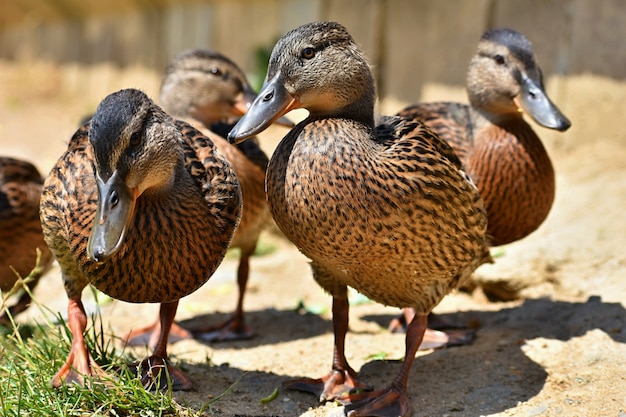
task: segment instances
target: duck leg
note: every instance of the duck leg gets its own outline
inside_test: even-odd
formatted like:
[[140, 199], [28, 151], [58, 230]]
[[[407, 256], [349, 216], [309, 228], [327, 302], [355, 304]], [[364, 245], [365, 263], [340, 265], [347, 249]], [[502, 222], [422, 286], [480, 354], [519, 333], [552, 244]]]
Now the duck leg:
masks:
[[64, 364], [51, 381], [52, 386], [58, 388], [64, 383], [76, 383], [82, 386], [85, 384], [85, 376], [91, 376], [95, 373], [100, 375], [105, 373], [93, 360], [87, 349], [84, 337], [84, 332], [86, 328], [87, 318], [80, 296], [69, 298], [68, 303], [68, 325], [72, 335], [72, 342], [70, 351]]
[[[474, 330], [451, 324], [439, 318], [435, 315], [431, 313], [429, 316], [429, 326], [426, 330], [422, 343], [419, 348], [420, 350], [435, 349], [445, 347], [468, 345], [474, 340], [475, 334]], [[392, 320], [388, 327], [389, 331], [393, 333], [399, 333], [406, 332], [407, 324], [411, 322], [415, 314], [413, 308], [404, 308], [402, 313]]]
[[[142, 383], [146, 389], [166, 389], [169, 379], [173, 390], [188, 390], [192, 388], [191, 380], [179, 369], [169, 364], [167, 352], [167, 347], [169, 332], [174, 320], [178, 304], [178, 300], [173, 302], [162, 303], [160, 307], [160, 329], [161, 329], [157, 343], [152, 355], [144, 360], [129, 365], [131, 371], [140, 376]], [[165, 368], [166, 372], [162, 372]]]
[[391, 384], [386, 388], [371, 392], [355, 394], [337, 400], [345, 405], [349, 417], [369, 416], [386, 417], [407, 417], [411, 415], [411, 409], [406, 394], [409, 372], [419, 347], [422, 342], [428, 323], [428, 315], [416, 315], [407, 327], [406, 340], [405, 358], [399, 373]]
[[203, 327], [193, 330], [193, 334], [197, 338], [207, 342], [214, 342], [251, 339], [254, 335], [254, 331], [245, 324], [243, 305], [245, 293], [249, 276], [249, 263], [250, 257], [254, 251], [254, 245], [251, 250], [242, 250], [237, 273], [237, 279], [239, 291], [237, 305], [233, 315], [226, 321], [216, 325]]
[[371, 390], [371, 387], [362, 383], [356, 379], [356, 372], [348, 365], [345, 355], [345, 339], [348, 328], [348, 318], [349, 308], [347, 296], [334, 296], [332, 307], [333, 316], [334, 348], [332, 371], [327, 375], [318, 379], [304, 378], [286, 382], [284, 386], [290, 389], [298, 390], [313, 393], [319, 398], [320, 402], [337, 399], [355, 390]]

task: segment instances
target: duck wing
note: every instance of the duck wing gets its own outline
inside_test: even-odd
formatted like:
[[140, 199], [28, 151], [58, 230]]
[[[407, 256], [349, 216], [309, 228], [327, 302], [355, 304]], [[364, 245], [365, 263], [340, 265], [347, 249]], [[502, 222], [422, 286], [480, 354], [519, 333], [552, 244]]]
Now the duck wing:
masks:
[[425, 124], [448, 143], [451, 146], [462, 161], [466, 161], [468, 155], [474, 144], [472, 124], [470, 118], [470, 109], [468, 105], [460, 103], [450, 102], [435, 102], [431, 103], [420, 103], [409, 106], [400, 111], [397, 115], [403, 117], [420, 121]]
[[[222, 219], [225, 228], [227, 223], [233, 223], [238, 224], [240, 216], [242, 199], [240, 186], [232, 167], [225, 156], [219, 151], [213, 141], [185, 121], [176, 120], [175, 124], [182, 134], [182, 146], [185, 157], [185, 165], [194, 180], [201, 189], [212, 213], [216, 219]], [[240, 204], [231, 204], [234, 198]]]

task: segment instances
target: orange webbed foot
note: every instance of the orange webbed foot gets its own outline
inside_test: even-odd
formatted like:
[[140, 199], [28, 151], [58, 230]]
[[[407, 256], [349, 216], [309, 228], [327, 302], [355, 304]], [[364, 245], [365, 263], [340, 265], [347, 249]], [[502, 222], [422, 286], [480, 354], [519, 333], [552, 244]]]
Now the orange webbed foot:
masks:
[[186, 391], [192, 389], [192, 383], [188, 376], [179, 369], [170, 364], [167, 359], [153, 355], [141, 361], [129, 364], [130, 371], [141, 379], [142, 384], [146, 390], [167, 390], [169, 385], [173, 391]]
[[358, 391], [371, 391], [372, 387], [359, 381], [348, 371], [333, 370], [327, 375], [318, 379], [304, 378], [288, 381], [283, 384], [286, 388], [296, 390], [312, 393], [318, 397], [321, 402], [334, 400], [347, 395], [351, 392]]
[[244, 324], [243, 320], [233, 317], [228, 320], [218, 325], [201, 328], [193, 331], [194, 337], [205, 342], [219, 342], [226, 341], [247, 340], [253, 338], [256, 332]]
[[363, 417], [367, 416], [380, 417], [410, 417], [411, 411], [406, 394], [403, 390], [392, 384], [390, 387], [380, 390], [349, 395], [338, 399], [338, 402], [344, 405], [348, 417]]
[[86, 356], [80, 354], [76, 355], [73, 348], [66, 361], [51, 381], [51, 385], [56, 388], [60, 387], [64, 384], [70, 384], [74, 383], [83, 386], [89, 385], [94, 378], [105, 379], [109, 376], [92, 358], [87, 352]]

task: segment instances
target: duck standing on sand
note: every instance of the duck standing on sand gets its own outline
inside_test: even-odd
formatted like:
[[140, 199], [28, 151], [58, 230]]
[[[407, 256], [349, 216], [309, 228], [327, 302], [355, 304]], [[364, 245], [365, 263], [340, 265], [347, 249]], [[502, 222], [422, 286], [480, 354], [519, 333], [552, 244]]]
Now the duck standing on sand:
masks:
[[[542, 74], [530, 42], [522, 33], [509, 29], [490, 29], [481, 36], [476, 53], [470, 62], [467, 77], [468, 104], [449, 102], [417, 103], [402, 109], [397, 115], [421, 121], [427, 125], [449, 144], [460, 158], [467, 173], [476, 185], [484, 201], [488, 219], [488, 233], [492, 246], [504, 245], [524, 238], [537, 229], [547, 217], [555, 198], [555, 175], [551, 161], [539, 137], [524, 119], [523, 114], [527, 113], [541, 126], [564, 132], [571, 126], [570, 122], [550, 99], [545, 91]], [[390, 327], [394, 330], [400, 329], [402, 320], [392, 322]], [[405, 314], [410, 321], [411, 312], [405, 310]]]
[[[344, 27], [335, 22], [318, 22], [299, 27], [285, 34], [273, 49], [264, 86], [252, 106], [229, 134], [230, 141], [238, 142], [263, 130], [276, 118], [296, 108], [306, 108], [311, 114], [287, 134], [276, 148], [268, 167], [266, 185], [271, 213], [279, 228], [310, 259], [314, 278], [333, 298], [333, 326], [335, 338], [332, 371], [321, 379], [305, 379], [289, 382], [289, 387], [315, 393], [321, 401], [337, 399], [344, 403], [352, 416], [391, 415], [407, 416], [411, 414], [406, 392], [410, 369], [427, 326], [427, 316], [435, 305], [489, 257], [484, 207], [477, 190], [461, 169], [461, 163], [448, 145], [420, 123], [397, 117], [383, 119], [377, 128], [374, 118], [375, 91], [372, 73], [364, 56]], [[414, 308], [417, 313], [407, 328], [405, 360], [397, 377], [385, 388], [372, 392], [349, 394], [354, 389], [367, 388], [347, 362], [344, 350], [348, 321], [347, 286], [353, 287], [371, 299], [387, 305]]]
[[[230, 319], [222, 323], [193, 329], [195, 336], [205, 341], [218, 341], [248, 339], [255, 333], [245, 322], [243, 303], [249, 276], [250, 258], [254, 253], [260, 234], [271, 220], [265, 196], [265, 171], [269, 160], [255, 138], [234, 147], [223, 137], [231, 127], [228, 123], [232, 118], [243, 115], [256, 96], [248, 82], [244, 73], [233, 61], [218, 52], [206, 49], [189, 49], [178, 54], [167, 67], [160, 89], [160, 102], [163, 109], [172, 116], [191, 124], [212, 140], [215, 145], [231, 164], [239, 181], [243, 198], [243, 208], [240, 223], [231, 242], [231, 248], [239, 248], [241, 252], [237, 275], [239, 291], [236, 307]], [[127, 338], [129, 344], [145, 344], [145, 335], [150, 335], [149, 345], [155, 345], [159, 321], [153, 325], [132, 331]], [[170, 333], [171, 341], [192, 336], [190, 332], [174, 323]]]
[[184, 122], [175, 121], [142, 92], [134, 89], [125, 89], [107, 96], [99, 105], [91, 121], [74, 134], [66, 151], [54, 167], [44, 183], [40, 212], [46, 242], [59, 263], [68, 299], [68, 324], [73, 337], [71, 350], [65, 363], [53, 379], [54, 387], [66, 382], [85, 383], [85, 377], [100, 371], [87, 350], [83, 335], [87, 320], [81, 300], [81, 292], [89, 283], [115, 299], [137, 303], [160, 303], [161, 333], [152, 356], [130, 367], [140, 373], [145, 387], [154, 386], [159, 376], [161, 388], [166, 380], [161, 371], [165, 366], [174, 390], [190, 389], [192, 383], [183, 372], [167, 363], [167, 338], [180, 298], [193, 292], [205, 283], [220, 264], [230, 243], [241, 214], [241, 194], [239, 184], [231, 166], [210, 140]]
[[[11, 290], [17, 281], [19, 276], [25, 278], [32, 272], [31, 279], [27, 286], [32, 291], [38, 283], [40, 278], [49, 268], [52, 262], [52, 255], [45, 244], [39, 218], [39, 204], [43, 182], [43, 178], [35, 166], [23, 160], [9, 157], [0, 157], [0, 291], [7, 292]], [[13, 317], [27, 308], [31, 300], [30, 292], [24, 291], [15, 304], [8, 308], [9, 314], [1, 314], [0, 323], [6, 324], [10, 323], [9, 315]], [[41, 252], [38, 269], [34, 270], [37, 263], [37, 247]]]

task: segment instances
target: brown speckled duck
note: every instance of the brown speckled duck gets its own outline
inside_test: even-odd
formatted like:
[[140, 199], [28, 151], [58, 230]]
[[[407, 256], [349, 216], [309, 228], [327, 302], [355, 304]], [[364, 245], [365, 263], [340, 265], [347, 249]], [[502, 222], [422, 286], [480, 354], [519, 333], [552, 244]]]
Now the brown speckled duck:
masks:
[[[560, 131], [566, 131], [572, 124], [550, 100], [544, 88], [542, 75], [529, 40], [519, 32], [509, 29], [490, 29], [481, 36], [475, 56], [470, 61], [467, 77], [468, 104], [449, 102], [419, 103], [405, 108], [398, 115], [422, 121], [450, 144], [461, 160], [466, 171], [477, 187], [484, 201], [488, 218], [488, 233], [492, 247], [507, 244], [526, 237], [541, 225], [550, 211], [555, 195], [555, 178], [552, 163], [540, 139], [522, 116], [527, 112], [539, 125]], [[391, 331], [400, 331], [413, 314], [407, 309], [402, 317], [391, 322]]]
[[[239, 146], [233, 146], [223, 137], [226, 133], [222, 131], [231, 127], [227, 122], [234, 116], [242, 116], [256, 96], [242, 71], [232, 60], [217, 52], [205, 49], [190, 49], [179, 53], [167, 67], [160, 89], [160, 103], [164, 110], [173, 117], [187, 121], [199, 129], [209, 137], [232, 165], [240, 184], [243, 197], [243, 208], [240, 223], [231, 242], [231, 248], [239, 248], [241, 253], [237, 276], [239, 292], [236, 308], [231, 318], [223, 323], [193, 329], [196, 336], [206, 341], [215, 341], [247, 339], [255, 334], [245, 323], [243, 304], [249, 273], [249, 261], [255, 249], [261, 232], [269, 224], [270, 216], [265, 196], [265, 170], [269, 160], [255, 139], [243, 143]], [[130, 344], [145, 343], [144, 335], [152, 333], [151, 345], [156, 341], [153, 330], [159, 326], [155, 325], [133, 331], [128, 338]], [[170, 335], [174, 339], [190, 337], [189, 332], [174, 323]]]
[[[331, 373], [319, 379], [303, 379], [288, 383], [288, 387], [313, 392], [321, 401], [336, 399], [344, 403], [352, 416], [392, 415], [407, 416], [411, 414], [406, 392], [410, 369], [427, 326], [427, 316], [435, 305], [489, 256], [486, 235], [486, 218], [482, 201], [476, 189], [460, 168], [460, 162], [449, 146], [421, 123], [402, 118], [386, 118], [377, 127], [374, 118], [375, 91], [372, 73], [365, 58], [345, 28], [335, 22], [318, 22], [299, 27], [285, 34], [273, 49], [264, 86], [252, 106], [229, 134], [231, 141], [240, 141], [266, 128], [271, 121], [295, 108], [306, 108], [311, 114], [287, 134], [276, 148], [268, 167], [266, 185], [271, 213], [279, 228], [310, 259], [314, 278], [333, 298], [334, 355]], [[351, 395], [352, 389], [367, 388], [347, 362], [344, 347], [348, 323], [348, 286], [383, 304], [402, 307], [412, 306], [418, 312], [407, 328], [405, 360], [398, 375], [387, 387], [377, 391]]]
[[570, 122], [549, 99], [544, 88], [541, 71], [536, 61], [531, 44], [525, 36], [518, 32], [508, 29], [492, 29], [483, 34], [478, 44], [477, 52], [470, 62], [467, 78], [469, 105], [449, 102], [416, 104], [403, 109], [399, 115], [416, 119], [425, 123], [451, 145], [479, 190], [484, 201], [488, 217], [488, 232], [493, 246], [503, 245], [523, 238], [538, 228], [548, 215], [554, 199], [555, 181], [552, 163], [540, 139], [523, 117], [524, 112], [528, 113], [539, 125], [564, 132], [571, 126]]
[[[18, 278], [15, 272], [25, 279], [35, 267], [37, 259], [37, 247], [41, 252], [39, 267], [32, 276], [32, 280], [27, 284], [30, 290], [34, 289], [43, 273], [48, 269], [52, 261], [52, 256], [44, 241], [39, 216], [39, 204], [43, 182], [43, 178], [35, 166], [28, 162], [10, 157], [0, 157], [0, 290], [7, 292], [12, 289]], [[9, 309], [9, 314], [13, 317], [27, 308], [31, 300], [30, 294], [25, 291]], [[6, 324], [10, 322], [8, 314], [1, 314], [0, 323]]]
[[72, 138], [68, 147], [46, 179], [42, 195], [40, 214], [46, 242], [59, 263], [68, 299], [68, 324], [73, 337], [71, 350], [65, 363], [51, 382], [56, 387], [67, 381], [84, 384], [84, 377], [100, 371], [88, 352], [83, 336], [87, 320], [81, 300], [82, 291], [89, 283], [115, 299], [138, 303], [160, 303], [161, 333], [152, 356], [130, 367], [140, 372], [145, 386], [152, 386], [163, 367], [167, 368], [174, 390], [189, 389], [192, 383], [184, 373], [170, 364], [167, 358], [167, 338], [180, 298], [194, 291], [206, 282], [221, 262], [231, 241], [241, 213], [241, 191], [233, 169], [209, 139], [184, 122], [175, 121], [142, 92], [131, 88], [108, 95], [99, 105], [90, 123], [79, 129]]

